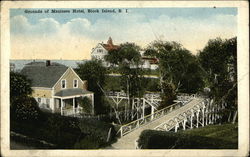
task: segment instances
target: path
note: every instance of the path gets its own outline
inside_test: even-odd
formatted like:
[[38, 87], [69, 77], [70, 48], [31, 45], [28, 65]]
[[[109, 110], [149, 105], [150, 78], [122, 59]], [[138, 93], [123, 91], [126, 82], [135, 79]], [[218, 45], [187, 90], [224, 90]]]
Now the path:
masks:
[[164, 116], [149, 123], [145, 125], [122, 137], [115, 143], [112, 146], [113, 149], [135, 149], [135, 140], [139, 138], [139, 136], [143, 130], [149, 129], [153, 129], [159, 125], [173, 118], [177, 115], [184, 112], [190, 108], [194, 107], [199, 101], [199, 99], [194, 99], [188, 103], [184, 106], [171, 112]]

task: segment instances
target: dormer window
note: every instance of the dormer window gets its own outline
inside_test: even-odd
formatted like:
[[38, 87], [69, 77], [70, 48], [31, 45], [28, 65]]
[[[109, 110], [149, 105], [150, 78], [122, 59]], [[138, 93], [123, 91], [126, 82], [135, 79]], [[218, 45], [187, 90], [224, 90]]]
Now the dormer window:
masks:
[[73, 81], [73, 86], [74, 88], [78, 88], [78, 81], [79, 80], [75, 79]]
[[66, 88], [66, 80], [64, 78], [61, 82], [61, 88], [64, 89]]

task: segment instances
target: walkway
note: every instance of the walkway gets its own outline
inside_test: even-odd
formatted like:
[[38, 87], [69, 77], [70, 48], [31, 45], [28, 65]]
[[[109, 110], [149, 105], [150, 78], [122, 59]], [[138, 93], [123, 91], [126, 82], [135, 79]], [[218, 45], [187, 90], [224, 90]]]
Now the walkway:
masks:
[[164, 116], [149, 123], [143, 126], [120, 138], [117, 142], [113, 144], [111, 149], [135, 149], [135, 140], [139, 138], [139, 136], [143, 130], [149, 129], [153, 129], [163, 123], [173, 118], [177, 115], [184, 112], [189, 109], [195, 106], [200, 100], [198, 99], [194, 99], [188, 103], [184, 106], [171, 112]]

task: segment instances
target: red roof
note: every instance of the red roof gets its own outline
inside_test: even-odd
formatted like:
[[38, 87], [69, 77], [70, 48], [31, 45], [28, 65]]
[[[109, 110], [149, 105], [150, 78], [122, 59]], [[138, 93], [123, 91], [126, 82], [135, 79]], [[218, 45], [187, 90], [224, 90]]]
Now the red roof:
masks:
[[158, 64], [159, 62], [160, 61], [156, 58], [145, 56], [143, 56], [142, 59], [145, 60], [149, 61], [150, 64]]
[[116, 49], [120, 48], [119, 47], [118, 45], [114, 45], [111, 37], [109, 37], [109, 41], [108, 39], [107, 44], [102, 44], [104, 43], [100, 44], [108, 51]]

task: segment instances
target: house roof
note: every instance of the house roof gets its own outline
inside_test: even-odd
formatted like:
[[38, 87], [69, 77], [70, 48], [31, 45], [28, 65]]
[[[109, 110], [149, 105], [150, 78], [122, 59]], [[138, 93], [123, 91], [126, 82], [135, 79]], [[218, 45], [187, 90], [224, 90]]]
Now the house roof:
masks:
[[111, 44], [113, 45], [109, 44], [105, 44], [101, 43], [102, 46], [108, 51], [116, 49], [120, 48], [118, 47], [120, 46], [116, 45]]
[[65, 97], [77, 95], [90, 94], [94, 93], [92, 92], [78, 88], [73, 88], [75, 89], [65, 89], [60, 91], [56, 93], [55, 92], [55, 96], [61, 97]]
[[115, 49], [118, 49], [120, 47], [118, 45], [114, 45], [113, 42], [112, 38], [110, 36], [107, 42], [107, 44], [105, 44], [101, 43], [102, 46], [108, 51]]
[[21, 73], [27, 76], [27, 78], [31, 80], [32, 82], [32, 87], [43, 87], [52, 88], [55, 84], [66, 71], [69, 68], [59, 63], [53, 63], [48, 66], [47, 67], [45, 62], [32, 62], [27, 64], [26, 64], [24, 68], [21, 71]]
[[143, 56], [142, 59], [145, 60], [149, 61], [150, 64], [158, 64], [159, 62], [160, 61], [156, 58], [151, 57], [147, 56]]

